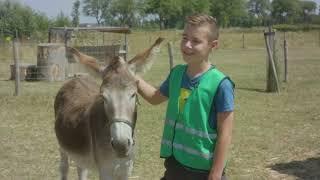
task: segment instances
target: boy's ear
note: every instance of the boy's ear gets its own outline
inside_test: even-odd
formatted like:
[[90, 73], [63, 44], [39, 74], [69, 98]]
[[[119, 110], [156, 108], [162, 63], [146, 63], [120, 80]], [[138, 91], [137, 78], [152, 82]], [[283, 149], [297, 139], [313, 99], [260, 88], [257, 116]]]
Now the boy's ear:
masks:
[[211, 48], [214, 49], [218, 48], [218, 43], [219, 45], [218, 40], [212, 40], [211, 43]]

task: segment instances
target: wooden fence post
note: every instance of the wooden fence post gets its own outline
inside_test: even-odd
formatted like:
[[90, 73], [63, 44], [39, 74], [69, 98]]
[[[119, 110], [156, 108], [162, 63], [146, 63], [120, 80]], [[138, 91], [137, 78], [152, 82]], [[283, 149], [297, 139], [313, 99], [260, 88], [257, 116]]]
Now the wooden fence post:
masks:
[[318, 34], [319, 45], [320, 47], [320, 30]]
[[125, 38], [124, 36], [125, 43], [124, 48], [125, 52], [125, 56], [124, 57], [125, 61], [127, 61], [128, 55], [128, 37], [126, 36], [128, 36], [126, 32], [125, 34]]
[[285, 70], [284, 75], [285, 75], [284, 78], [284, 82], [287, 82], [288, 78], [288, 47], [285, 33], [284, 31], [284, 72]]
[[173, 67], [173, 51], [171, 42], [168, 42], [168, 49], [169, 59], [170, 71]]
[[242, 47], [244, 50], [245, 46], [245, 36], [243, 32], [242, 37]]
[[19, 48], [18, 37], [15, 37], [13, 41], [13, 55], [14, 59], [15, 75], [15, 91], [14, 96], [19, 96], [20, 94], [20, 75], [19, 58]]
[[265, 32], [264, 35], [265, 39], [265, 43], [267, 50], [268, 57], [267, 68], [268, 66], [267, 73], [267, 91], [270, 92], [276, 92], [280, 93], [280, 90], [278, 77], [277, 70], [274, 59], [274, 41], [275, 32], [271, 31], [271, 28], [269, 28], [269, 32]]

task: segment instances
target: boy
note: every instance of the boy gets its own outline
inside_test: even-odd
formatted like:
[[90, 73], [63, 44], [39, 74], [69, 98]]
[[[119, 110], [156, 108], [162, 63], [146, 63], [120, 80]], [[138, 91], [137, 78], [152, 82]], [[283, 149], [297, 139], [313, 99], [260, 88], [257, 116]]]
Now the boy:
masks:
[[150, 103], [156, 105], [168, 100], [168, 104], [161, 146], [160, 154], [161, 158], [165, 158], [165, 166], [166, 170], [164, 174], [163, 180], [215, 180], [226, 179], [224, 173], [228, 148], [231, 142], [233, 119], [234, 100], [233, 93], [234, 84], [228, 77], [211, 65], [208, 59], [210, 52], [218, 46], [218, 27], [215, 18], [207, 15], [195, 15], [187, 17], [180, 47], [183, 59], [187, 65], [178, 65], [172, 69], [169, 76], [162, 84], [158, 90], [137, 76], [139, 94]]

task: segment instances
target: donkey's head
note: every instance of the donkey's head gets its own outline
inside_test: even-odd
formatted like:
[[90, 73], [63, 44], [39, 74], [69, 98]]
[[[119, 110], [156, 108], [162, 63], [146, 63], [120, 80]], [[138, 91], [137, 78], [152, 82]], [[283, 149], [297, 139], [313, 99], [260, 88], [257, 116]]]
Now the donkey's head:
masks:
[[138, 72], [143, 72], [150, 68], [150, 64], [152, 63], [152, 57], [155, 53], [163, 39], [159, 37], [151, 47], [141, 53], [137, 54], [134, 58], [127, 62], [121, 57], [114, 57], [109, 63], [104, 66], [100, 66], [95, 58], [83, 54], [73, 48], [67, 48], [79, 62], [89, 67], [102, 76], [102, 83], [100, 87], [100, 94], [104, 103], [104, 109], [106, 117], [106, 124], [110, 129], [111, 145], [118, 155], [122, 157], [128, 155], [133, 146], [133, 133], [137, 116], [137, 83], [133, 75]]

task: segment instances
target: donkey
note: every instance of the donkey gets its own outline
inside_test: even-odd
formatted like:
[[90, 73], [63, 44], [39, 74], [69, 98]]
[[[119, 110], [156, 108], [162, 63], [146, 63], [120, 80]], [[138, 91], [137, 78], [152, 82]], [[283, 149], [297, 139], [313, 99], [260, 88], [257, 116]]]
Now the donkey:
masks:
[[77, 77], [65, 83], [57, 93], [54, 104], [55, 116], [55, 132], [60, 148], [60, 153], [61, 157], [60, 168], [61, 179], [65, 180], [67, 177], [69, 164], [68, 159], [74, 160], [77, 166], [79, 180], [87, 180], [88, 168], [96, 168], [99, 173], [100, 180], [124, 180], [128, 179], [131, 172], [133, 164], [134, 142], [134, 132], [137, 116], [137, 83], [134, 77], [134, 73], [146, 70], [145, 67], [152, 62], [152, 57], [155, 53], [163, 39], [159, 37], [150, 48], [135, 56], [134, 58], [127, 62], [120, 57], [116, 57], [108, 63], [105, 67], [99, 66], [96, 59], [80, 52], [74, 48], [68, 48], [68, 52], [81, 63], [92, 68], [102, 76], [102, 82], [100, 86], [91, 77]]

